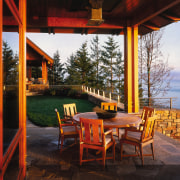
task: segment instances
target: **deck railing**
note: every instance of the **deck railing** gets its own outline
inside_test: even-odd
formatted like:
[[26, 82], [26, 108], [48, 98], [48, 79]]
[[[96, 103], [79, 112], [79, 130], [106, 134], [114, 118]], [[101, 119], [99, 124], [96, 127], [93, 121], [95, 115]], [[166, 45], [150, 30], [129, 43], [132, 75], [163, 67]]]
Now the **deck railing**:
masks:
[[[164, 108], [171, 109], [175, 107], [176, 107], [176, 103], [177, 97], [158, 97], [154, 98], [139, 98], [139, 105], [140, 109], [144, 107], [142, 106], [152, 106], [156, 108]], [[121, 97], [120, 95], [116, 93], [112, 93], [108, 91], [105, 91], [94, 88], [89, 87], [85, 86], [82, 86], [82, 91], [99, 96], [104, 97], [102, 98], [107, 99], [108, 97], [109, 101], [110, 101], [114, 100], [118, 102], [116, 103], [124, 103], [122, 102], [121, 101]]]
[[120, 103], [121, 97], [120, 95], [116, 93], [112, 93], [108, 91], [100, 90], [95, 88], [91, 88], [86, 86], [82, 86], [82, 91], [89, 93], [96, 96], [100, 96], [105, 99], [109, 99], [109, 101], [112, 101], [113, 100], [118, 102], [116, 103]]

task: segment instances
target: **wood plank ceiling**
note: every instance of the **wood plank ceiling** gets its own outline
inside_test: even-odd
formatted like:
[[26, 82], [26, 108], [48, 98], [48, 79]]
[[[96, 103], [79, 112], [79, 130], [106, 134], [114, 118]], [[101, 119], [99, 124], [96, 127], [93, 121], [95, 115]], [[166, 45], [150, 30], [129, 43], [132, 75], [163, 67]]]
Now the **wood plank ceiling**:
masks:
[[[139, 25], [139, 34], [146, 34], [152, 31], [160, 28], [176, 21], [180, 20], [180, 0], [27, 0], [27, 32], [34, 32], [57, 33], [70, 33], [93, 34], [123, 34], [123, 28], [127, 26]], [[99, 10], [98, 13], [100, 13], [102, 7], [102, 23], [96, 24], [89, 24], [89, 20], [92, 19], [92, 9]], [[11, 30], [14, 24], [12, 18], [10, 22], [10, 15], [7, 11], [4, 18], [4, 29], [8, 30], [8, 25], [11, 25]]]

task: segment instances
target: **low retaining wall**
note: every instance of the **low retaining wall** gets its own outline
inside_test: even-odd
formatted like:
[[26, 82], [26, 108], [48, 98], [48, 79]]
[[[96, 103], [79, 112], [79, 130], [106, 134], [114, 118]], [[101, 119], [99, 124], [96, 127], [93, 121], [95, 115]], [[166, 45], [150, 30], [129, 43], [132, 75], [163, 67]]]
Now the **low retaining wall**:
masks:
[[162, 133], [163, 134], [170, 137], [174, 139], [176, 139], [180, 141], [180, 110], [156, 110], [157, 120], [156, 118], [155, 126], [155, 130]]
[[[180, 110], [168, 110], [164, 109], [160, 110], [156, 109], [155, 112], [157, 113], [155, 113], [157, 117], [155, 123], [155, 130], [161, 133], [174, 139], [176, 139], [180, 141]], [[88, 98], [88, 100], [99, 106], [101, 106], [101, 102], [107, 101], [105, 99], [101, 99], [93, 96], [91, 95], [89, 95]], [[119, 107], [118, 109], [119, 111], [123, 110], [123, 109]]]

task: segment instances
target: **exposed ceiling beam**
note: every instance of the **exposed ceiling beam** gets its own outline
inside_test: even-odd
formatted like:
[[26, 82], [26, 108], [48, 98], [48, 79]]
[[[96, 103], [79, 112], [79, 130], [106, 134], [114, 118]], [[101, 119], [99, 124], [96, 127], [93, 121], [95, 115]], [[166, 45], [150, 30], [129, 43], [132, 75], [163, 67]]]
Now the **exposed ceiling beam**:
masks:
[[[144, 12], [142, 15], [141, 11], [138, 11], [137, 14], [136, 18], [135, 18], [131, 21], [131, 25], [138, 25], [142, 24], [147, 21], [153, 18], [161, 13], [162, 13], [167, 10], [176, 5], [179, 3], [180, 3], [180, 0], [163, 0], [159, 1], [149, 1], [149, 4], [147, 4], [147, 11], [142, 11]], [[152, 8], [148, 8], [148, 6], [150, 7]]]
[[[28, 21], [27, 28], [29, 28], [34, 27], [32, 28], [41, 27], [48, 27], [65, 28], [92, 28], [92, 26], [87, 26], [88, 19], [82, 18], [70, 18], [54, 17], [50, 17], [46, 18], [42, 17], [40, 17], [36, 20], [32, 19]], [[98, 26], [97, 26], [94, 28], [107, 29], [105, 28], [112, 29], [121, 29], [124, 27], [121, 24], [120, 20], [117, 22], [109, 21], [107, 20], [102, 24]]]
[[20, 25], [22, 25], [22, 23], [19, 12], [16, 6], [16, 5], [13, 0], [5, 0], [6, 3], [9, 8], [15, 19], [18, 23]]
[[170, 15], [162, 13], [164, 14], [162, 16], [169, 19], [170, 20], [175, 22], [180, 21], [180, 17]]
[[156, 31], [160, 29], [159, 27], [146, 24], [142, 24], [143, 26], [151, 30]]

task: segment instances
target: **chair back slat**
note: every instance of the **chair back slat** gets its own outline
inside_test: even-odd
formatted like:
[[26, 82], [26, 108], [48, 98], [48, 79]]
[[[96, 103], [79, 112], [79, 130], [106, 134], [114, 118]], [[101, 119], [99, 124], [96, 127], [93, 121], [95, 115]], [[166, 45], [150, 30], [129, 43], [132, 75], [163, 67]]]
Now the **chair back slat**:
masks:
[[113, 103], [103, 102], [101, 104], [101, 109], [106, 110], [112, 110], [117, 111], [117, 103]]
[[66, 116], [71, 116], [72, 117], [77, 113], [76, 104], [74, 103], [70, 104], [65, 104], [63, 105], [64, 111], [64, 115]]
[[103, 125], [103, 120], [98, 119], [98, 120], [84, 118], [80, 118], [80, 124], [81, 128], [80, 128], [81, 130], [80, 131], [82, 139], [82, 142], [89, 144], [91, 144], [102, 145], [102, 141]]
[[154, 108], [148, 107], [144, 106], [146, 107], [143, 107], [143, 109], [141, 118], [142, 120], [146, 120], [148, 117], [152, 117], [153, 116], [155, 111]]
[[146, 120], [145, 125], [143, 132], [143, 141], [147, 139], [152, 138], [154, 135], [154, 128], [155, 118], [154, 117], [150, 117]]
[[89, 124], [85, 123], [83, 123], [85, 134], [84, 132], [85, 137], [84, 138], [85, 142], [90, 143], [91, 141], [91, 129]]

